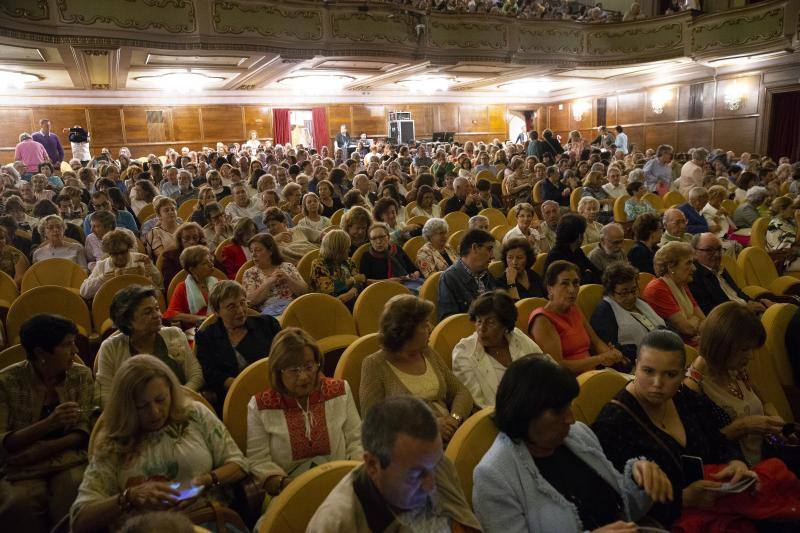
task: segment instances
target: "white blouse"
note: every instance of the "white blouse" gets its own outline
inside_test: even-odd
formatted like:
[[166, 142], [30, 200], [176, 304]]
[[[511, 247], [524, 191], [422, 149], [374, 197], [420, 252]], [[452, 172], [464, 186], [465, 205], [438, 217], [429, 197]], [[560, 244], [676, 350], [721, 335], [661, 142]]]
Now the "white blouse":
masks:
[[272, 475], [286, 475], [294, 477], [318, 465], [335, 460], [360, 460], [363, 453], [361, 442], [361, 421], [349, 385], [346, 381], [321, 377], [319, 388], [309, 396], [307, 410], [300, 406], [296, 400], [269, 389], [254, 396], [248, 404], [247, 421], [247, 454], [255, 479], [260, 483]]

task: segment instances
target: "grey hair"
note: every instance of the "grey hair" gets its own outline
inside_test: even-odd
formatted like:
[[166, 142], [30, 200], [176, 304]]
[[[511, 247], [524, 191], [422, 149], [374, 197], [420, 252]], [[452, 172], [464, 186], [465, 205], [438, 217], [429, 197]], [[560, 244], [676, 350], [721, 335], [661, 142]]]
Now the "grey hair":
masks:
[[706, 195], [708, 194], [708, 190], [703, 187], [697, 186], [690, 189], [687, 199], [691, 201], [696, 199], [705, 194]]
[[208, 302], [210, 307], [215, 313], [219, 313], [221, 307], [221, 303], [225, 300], [236, 297], [246, 297], [245, 291], [241, 285], [238, 282], [230, 280], [221, 280], [213, 287], [209, 295]]
[[479, 222], [489, 222], [488, 218], [483, 215], [475, 215], [469, 219], [468, 224], [468, 229], [476, 229]]
[[703, 148], [698, 148], [693, 151], [692, 156], [692, 161], [707, 161], [709, 154], [707, 150]]
[[131, 285], [121, 290], [113, 297], [110, 309], [110, 316], [115, 326], [125, 335], [131, 335], [131, 322], [136, 309], [142, 300], [147, 298], [156, 296], [156, 290], [152, 286], [148, 287], [137, 285]]
[[588, 206], [588, 204], [593, 203], [599, 206], [600, 205], [599, 201], [595, 198], [590, 196], [585, 196], [580, 199], [580, 200], [577, 207], [579, 213], [585, 207], [583, 206]]
[[556, 201], [552, 200], [545, 200], [541, 205], [541, 209], [549, 205], [553, 205], [558, 208], [560, 209], [560, 207], [558, 203]]
[[443, 231], [445, 233], [449, 232], [449, 227], [447, 223], [444, 219], [440, 218], [429, 218], [425, 223], [422, 229], [422, 235], [425, 240], [430, 241], [431, 237], [435, 234]]
[[52, 220], [57, 220], [62, 224], [62, 228], [66, 229], [66, 224], [64, 220], [60, 215], [55, 214], [51, 214], [42, 218], [39, 223], [38, 228], [39, 233], [42, 238], [44, 238], [45, 232], [44, 234], [45, 227], [48, 222]]
[[422, 400], [410, 395], [390, 396], [372, 406], [367, 412], [362, 423], [361, 439], [364, 451], [368, 452], [377, 457], [382, 468], [386, 469], [390, 465], [395, 443], [399, 433], [419, 440], [432, 441], [438, 437], [438, 428], [437, 421], [432, 411]]
[[620, 230], [624, 235], [624, 230], [622, 226], [620, 224], [612, 222], [603, 226], [600, 233], [601, 233], [601, 238], [605, 239], [606, 238], [608, 233], [611, 229], [616, 228]]
[[460, 184], [469, 184], [469, 180], [462, 176], [458, 176], [453, 182], [453, 184], [454, 188]]
[[24, 132], [19, 135], [19, 140], [20, 142], [32, 138], [31, 134], [27, 133], [28, 132]]
[[768, 192], [766, 188], [762, 186], [754, 186], [747, 190], [746, 195], [746, 200], [752, 202], [757, 203], [761, 203], [768, 196]]
[[628, 176], [628, 182], [637, 181], [638, 181], [642, 182], [644, 177], [644, 173], [643, 169], [637, 168], [631, 171]]

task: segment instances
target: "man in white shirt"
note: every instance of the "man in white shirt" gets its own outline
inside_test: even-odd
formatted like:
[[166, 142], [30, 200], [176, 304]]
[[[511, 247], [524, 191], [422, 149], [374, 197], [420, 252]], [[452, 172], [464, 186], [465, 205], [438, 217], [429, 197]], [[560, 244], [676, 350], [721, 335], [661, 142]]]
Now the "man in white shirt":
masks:
[[688, 194], [691, 189], [695, 187], [703, 187], [704, 165], [708, 158], [708, 151], [703, 148], [697, 148], [692, 153], [692, 158], [683, 165], [681, 169], [679, 188], [679, 192], [686, 198], [688, 198]]
[[602, 186], [603, 190], [610, 196], [614, 198], [618, 198], [627, 194], [626, 188], [621, 183], [621, 174], [619, 169], [615, 166], [610, 166], [607, 172], [607, 176], [608, 182]]
[[256, 216], [260, 214], [258, 203], [251, 199], [243, 182], [237, 182], [232, 185], [231, 192], [233, 199], [225, 208], [225, 212], [231, 216], [233, 223], [240, 218], [249, 218], [253, 221]]
[[628, 144], [628, 139], [627, 134], [623, 133], [623, 128], [619, 125], [615, 126], [616, 136], [614, 140], [614, 144], [617, 148], [617, 150], [622, 152], [625, 155], [627, 155], [629, 151]]

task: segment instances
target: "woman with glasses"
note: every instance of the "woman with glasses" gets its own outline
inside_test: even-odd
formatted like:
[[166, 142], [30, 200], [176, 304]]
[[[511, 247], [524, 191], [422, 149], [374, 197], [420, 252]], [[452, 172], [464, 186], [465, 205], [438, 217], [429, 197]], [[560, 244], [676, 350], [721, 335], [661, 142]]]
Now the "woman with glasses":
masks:
[[651, 331], [667, 327], [664, 321], [646, 302], [640, 299], [637, 280], [638, 271], [627, 263], [618, 262], [610, 264], [603, 274], [604, 297], [593, 313], [590, 324], [602, 341], [618, 348], [628, 361], [623, 362], [618, 369], [629, 371], [635, 361], [638, 348], [645, 335]]
[[361, 442], [361, 420], [347, 381], [328, 378], [321, 374], [323, 356], [315, 340], [306, 332], [298, 328], [287, 328], [274, 337], [269, 354], [267, 371], [268, 387], [249, 400], [247, 417], [247, 453], [253, 474], [269, 495], [276, 496], [296, 477], [316, 466], [335, 460], [360, 460], [363, 453]]
[[388, 280], [402, 282], [408, 280], [416, 280], [420, 279], [420, 273], [414, 263], [401, 247], [390, 242], [390, 231], [387, 225], [381, 222], [376, 222], [369, 229], [370, 248], [362, 255], [359, 266], [359, 271], [371, 282], [381, 280]]
[[58, 215], [48, 215], [41, 220], [40, 227], [40, 233], [44, 238], [43, 242], [33, 253], [33, 263], [52, 258], [61, 258], [69, 260], [77, 264], [86, 271], [87, 269], [87, 260], [84, 247], [78, 243], [65, 240], [65, 224], [62, 218]]

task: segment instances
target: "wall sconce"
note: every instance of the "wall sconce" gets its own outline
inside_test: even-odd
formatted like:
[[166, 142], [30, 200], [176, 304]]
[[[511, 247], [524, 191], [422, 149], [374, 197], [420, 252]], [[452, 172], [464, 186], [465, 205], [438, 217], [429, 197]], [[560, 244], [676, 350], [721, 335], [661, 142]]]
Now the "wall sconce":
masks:
[[672, 91], [668, 89], [660, 89], [650, 94], [650, 98], [651, 108], [653, 113], [658, 115], [662, 114], [664, 110], [664, 106], [669, 103], [672, 98]]
[[737, 81], [734, 82], [726, 88], [724, 95], [724, 102], [727, 109], [731, 111], [736, 111], [742, 108], [743, 103], [745, 99], [745, 90]]
[[582, 119], [584, 114], [591, 109], [591, 105], [588, 101], [584, 100], [580, 100], [572, 104], [572, 114], [573, 118], [576, 122], [580, 122]]

